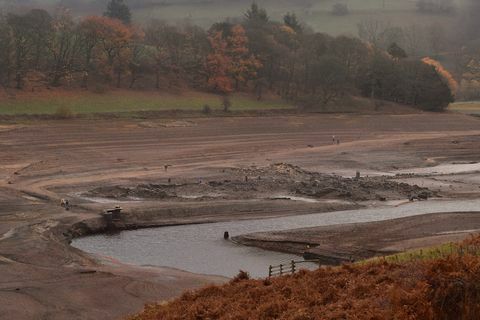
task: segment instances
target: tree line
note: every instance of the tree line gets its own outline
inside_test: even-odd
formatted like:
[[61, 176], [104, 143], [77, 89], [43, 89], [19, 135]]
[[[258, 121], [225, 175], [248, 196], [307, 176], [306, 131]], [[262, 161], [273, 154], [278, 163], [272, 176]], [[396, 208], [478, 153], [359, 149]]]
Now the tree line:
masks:
[[294, 14], [287, 13], [282, 22], [272, 21], [265, 10], [254, 3], [246, 12], [242, 20], [217, 22], [207, 30], [191, 24], [171, 25], [154, 19], [141, 27], [132, 24], [129, 10], [121, 0], [112, 0], [103, 16], [90, 16], [77, 20], [66, 9], [59, 9], [52, 14], [42, 9], [35, 9], [23, 14], [11, 13], [0, 15], [0, 84], [7, 88], [29, 89], [35, 86], [60, 87], [79, 87], [97, 90], [110, 86], [141, 89], [183, 86], [227, 95], [236, 91], [254, 93], [260, 100], [265, 92], [273, 92], [288, 100], [307, 106], [326, 105], [346, 95], [358, 95], [412, 105], [429, 110], [443, 109], [453, 99], [453, 94], [443, 76], [431, 65], [407, 56], [404, 50], [393, 42], [386, 51], [374, 43], [347, 36], [332, 37], [328, 35], [311, 31], [300, 22]]

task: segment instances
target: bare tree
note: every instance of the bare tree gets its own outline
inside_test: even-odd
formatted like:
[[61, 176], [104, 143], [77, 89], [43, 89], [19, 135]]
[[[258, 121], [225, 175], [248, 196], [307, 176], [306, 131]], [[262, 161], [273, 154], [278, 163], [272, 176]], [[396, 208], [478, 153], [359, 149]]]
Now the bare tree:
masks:
[[361, 21], [357, 26], [358, 28], [358, 34], [361, 39], [369, 42], [375, 46], [379, 46], [383, 41], [386, 29], [390, 28], [390, 24], [381, 20], [369, 19]]
[[411, 26], [404, 28], [405, 41], [405, 45], [408, 55], [412, 57], [418, 57], [423, 50], [423, 45], [425, 41], [424, 33], [422, 28], [417, 25], [411, 25]]

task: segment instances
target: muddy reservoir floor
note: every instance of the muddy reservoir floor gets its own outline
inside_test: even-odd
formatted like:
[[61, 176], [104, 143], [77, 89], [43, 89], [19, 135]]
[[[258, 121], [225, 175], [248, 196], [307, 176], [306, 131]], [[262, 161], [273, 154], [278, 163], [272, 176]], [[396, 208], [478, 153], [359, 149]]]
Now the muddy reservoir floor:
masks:
[[[456, 163], [466, 164], [480, 161], [480, 121], [476, 118], [454, 114], [407, 113], [403, 114], [341, 115], [310, 114], [306, 115], [270, 115], [263, 117], [245, 117], [197, 118], [179, 123], [178, 119], [136, 120], [107, 120], [31, 121], [23, 123], [5, 123], [0, 135], [0, 319], [117, 319], [140, 310], [146, 302], [168, 299], [179, 295], [183, 290], [195, 288], [213, 282], [226, 281], [223, 277], [205, 276], [164, 268], [131, 266], [112, 260], [107, 263], [68, 245], [71, 237], [104, 231], [105, 224], [98, 213], [118, 202], [125, 208], [125, 227], [161, 226], [188, 223], [220, 222], [325, 212], [358, 208], [358, 204], [333, 193], [333, 199], [320, 198], [317, 202], [294, 201], [261, 196], [255, 199], [231, 196], [203, 199], [194, 198], [199, 194], [184, 194], [177, 192], [177, 197], [167, 198], [111, 200], [107, 203], [82, 197], [84, 193], [101, 187], [130, 186], [186, 181], [216, 181], [224, 179], [223, 169], [242, 170], [253, 167], [266, 168], [277, 163], [290, 164], [309, 171], [353, 177], [357, 169], [364, 175], [376, 176], [401, 170]], [[463, 171], [454, 175], [416, 176], [407, 175], [396, 177], [395, 181], [426, 187], [443, 198], [478, 198], [479, 186], [477, 173]], [[71, 199], [72, 211], [65, 211], [58, 205], [62, 198]], [[331, 145], [331, 135], [341, 137], [341, 145]], [[313, 193], [308, 198], [319, 194], [312, 184]], [[369, 200], [380, 205], [381, 199]], [[166, 173], [164, 165], [171, 165]], [[398, 193], [394, 198], [407, 195]], [[185, 199], [178, 196], [194, 197]]]
[[[302, 260], [296, 255], [308, 250], [311, 254], [316, 253], [325, 257], [323, 263], [331, 262], [326, 258], [358, 259], [371, 257], [376, 254], [397, 252], [410, 247], [423, 240], [426, 244], [428, 238], [433, 243], [440, 241], [454, 241], [480, 229], [480, 212], [476, 212], [480, 206], [480, 200], [463, 200], [447, 201], [433, 200], [423, 202], [407, 203], [399, 206], [334, 212], [264, 219], [166, 227], [122, 232], [115, 235], [97, 235], [74, 240], [73, 246], [88, 252], [113, 257], [123, 262], [139, 265], [150, 265], [180, 269], [195, 273], [233, 277], [241, 270], [249, 272], [251, 276], [259, 278], [268, 276], [268, 265], [288, 264], [290, 260]], [[269, 251], [225, 241], [222, 236], [224, 230], [228, 230], [237, 242], [273, 250]], [[461, 214], [445, 213], [460, 209], [466, 212]], [[307, 250], [307, 244], [319, 247]], [[292, 252], [284, 255], [274, 251]], [[262, 233], [246, 234], [260, 231]]]

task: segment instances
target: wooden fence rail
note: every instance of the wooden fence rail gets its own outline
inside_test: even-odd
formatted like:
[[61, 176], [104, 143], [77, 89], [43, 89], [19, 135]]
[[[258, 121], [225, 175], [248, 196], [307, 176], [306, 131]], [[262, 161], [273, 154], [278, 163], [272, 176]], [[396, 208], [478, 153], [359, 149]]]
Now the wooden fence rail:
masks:
[[288, 274], [294, 274], [298, 269], [297, 265], [299, 264], [306, 263], [321, 263], [317, 260], [306, 260], [298, 261], [292, 260], [288, 263], [276, 265], [270, 265], [269, 268], [269, 277], [276, 276], [280, 276]]

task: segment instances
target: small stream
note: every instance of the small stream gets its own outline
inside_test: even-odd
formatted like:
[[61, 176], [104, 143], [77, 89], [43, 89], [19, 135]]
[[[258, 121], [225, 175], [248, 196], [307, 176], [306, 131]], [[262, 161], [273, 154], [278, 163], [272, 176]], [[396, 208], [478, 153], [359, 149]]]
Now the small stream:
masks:
[[480, 199], [478, 200], [435, 200], [409, 203], [398, 206], [363, 209], [255, 220], [236, 221], [195, 225], [188, 225], [126, 231], [115, 235], [98, 235], [75, 239], [72, 244], [75, 247], [90, 253], [112, 257], [126, 263], [138, 265], [170, 267], [200, 274], [220, 275], [230, 277], [236, 275], [240, 269], [247, 271], [254, 277], [264, 277], [268, 275], [268, 266], [287, 262], [293, 259], [299, 260], [298, 256], [238, 245], [223, 239], [223, 232], [227, 231], [233, 236], [264, 231], [274, 231], [319, 226], [323, 226], [348, 223], [358, 223], [387, 220], [430, 213], [453, 212], [467, 212], [480, 211]]

